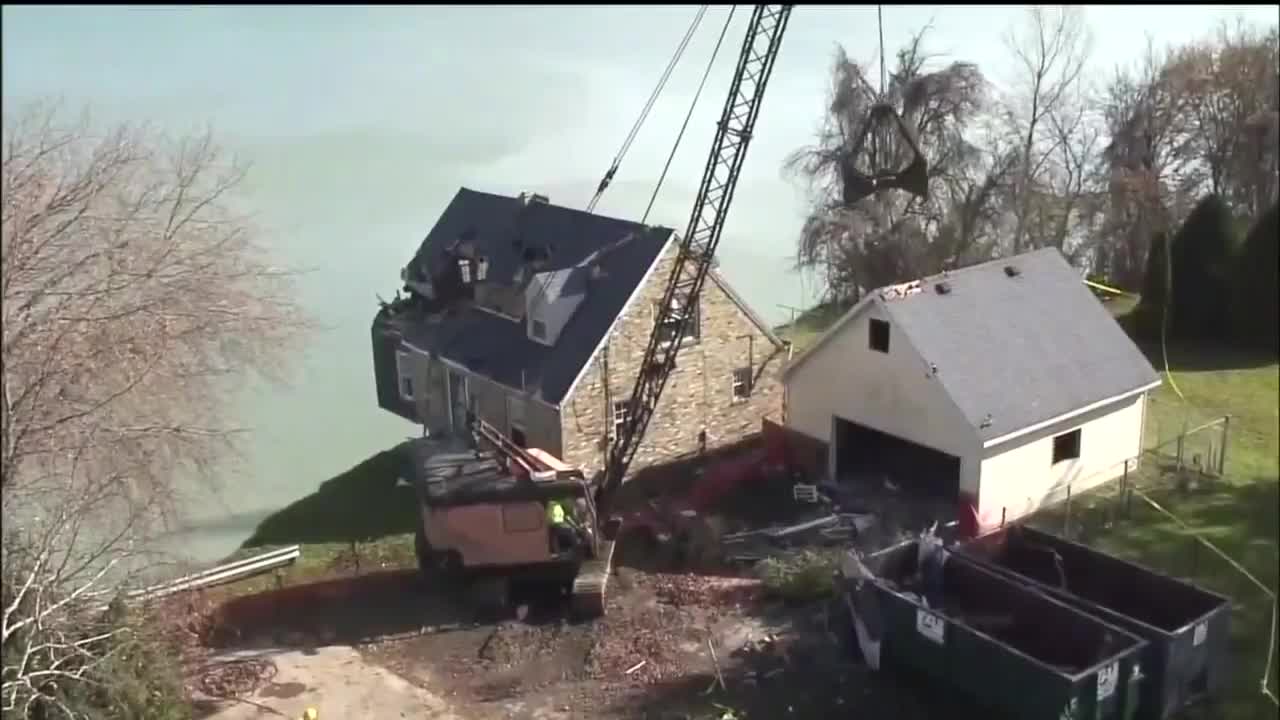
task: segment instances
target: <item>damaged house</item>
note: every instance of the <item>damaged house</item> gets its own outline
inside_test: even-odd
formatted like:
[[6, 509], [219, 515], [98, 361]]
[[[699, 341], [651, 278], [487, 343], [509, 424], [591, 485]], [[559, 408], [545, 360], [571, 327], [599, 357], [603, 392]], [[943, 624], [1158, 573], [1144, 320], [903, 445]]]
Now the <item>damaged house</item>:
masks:
[[[507, 434], [516, 444], [541, 448], [590, 473], [601, 469], [621, 421], [652, 329], [678, 244], [676, 232], [554, 205], [541, 195], [500, 196], [461, 188], [401, 273], [407, 295], [383, 306], [371, 326], [378, 405], [437, 434], [462, 431], [469, 411]], [[759, 432], [764, 418], [782, 423], [783, 395], [779, 373], [787, 355], [784, 345], [713, 269], [691, 318], [676, 366], [636, 456], [635, 469], [736, 442]]]

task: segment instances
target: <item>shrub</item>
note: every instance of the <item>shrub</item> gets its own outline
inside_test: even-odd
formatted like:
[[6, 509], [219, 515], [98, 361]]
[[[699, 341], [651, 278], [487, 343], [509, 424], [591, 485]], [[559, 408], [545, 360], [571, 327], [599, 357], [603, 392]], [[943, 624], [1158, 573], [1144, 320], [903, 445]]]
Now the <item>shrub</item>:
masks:
[[840, 557], [838, 551], [805, 550], [793, 555], [766, 558], [757, 565], [756, 570], [767, 594], [788, 602], [802, 603], [830, 597], [835, 593], [834, 573], [838, 570]]

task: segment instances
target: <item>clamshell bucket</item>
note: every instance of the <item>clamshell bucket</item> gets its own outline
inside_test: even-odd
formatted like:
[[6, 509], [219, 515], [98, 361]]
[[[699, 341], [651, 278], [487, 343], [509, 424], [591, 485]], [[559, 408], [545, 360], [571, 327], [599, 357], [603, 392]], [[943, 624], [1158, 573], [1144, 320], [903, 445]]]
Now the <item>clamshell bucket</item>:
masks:
[[[924, 199], [928, 199], [928, 164], [919, 146], [914, 132], [890, 104], [878, 103], [873, 105], [859, 132], [856, 140], [841, 167], [841, 175], [843, 190], [843, 200], [846, 205], [851, 205], [881, 190], [890, 189], [902, 190]], [[912, 159], [904, 168], [895, 171], [875, 169], [869, 174], [858, 171], [853, 164], [853, 159], [861, 156], [868, 136], [876, 126], [891, 124], [897, 127], [899, 133], [905, 140], [912, 154]]]

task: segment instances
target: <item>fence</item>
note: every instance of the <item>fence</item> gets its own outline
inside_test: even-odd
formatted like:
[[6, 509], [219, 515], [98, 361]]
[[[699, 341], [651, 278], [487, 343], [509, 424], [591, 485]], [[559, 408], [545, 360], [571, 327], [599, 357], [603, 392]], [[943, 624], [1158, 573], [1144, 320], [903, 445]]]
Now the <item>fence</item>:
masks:
[[[1242, 678], [1241, 693], [1232, 703], [1268, 702], [1256, 696], [1256, 678], [1263, 674], [1264, 692], [1273, 703], [1277, 682], [1267, 662], [1276, 663], [1275, 628], [1275, 593], [1232, 558], [1251, 558], [1257, 566], [1256, 539], [1245, 529], [1257, 503], [1268, 502], [1274, 507], [1275, 497], [1259, 499], [1236, 495], [1246, 487], [1222, 482], [1229, 471], [1230, 415], [1198, 423], [1184, 422], [1174, 432], [1151, 445], [1135, 463], [1126, 463], [1118, 481], [1105, 483], [1084, 493], [1074, 494], [1068, 489], [1065, 499], [1026, 518], [1026, 524], [1086, 544], [1165, 573], [1188, 580], [1229, 597], [1233, 601], [1232, 622]], [[1168, 428], [1148, 428], [1149, 439]], [[1260, 704], [1252, 710], [1267, 709], [1274, 714], [1274, 705]]]

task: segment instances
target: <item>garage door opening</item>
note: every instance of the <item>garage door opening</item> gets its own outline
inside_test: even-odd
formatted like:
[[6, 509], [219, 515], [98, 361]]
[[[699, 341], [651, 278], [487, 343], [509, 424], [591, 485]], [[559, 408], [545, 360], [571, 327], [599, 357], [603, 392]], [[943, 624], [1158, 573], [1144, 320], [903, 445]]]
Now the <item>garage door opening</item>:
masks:
[[959, 493], [960, 459], [953, 455], [840, 418], [834, 418], [835, 472], [840, 483], [870, 483], [879, 485], [888, 480], [901, 491], [912, 496], [950, 502], [957, 501]]

